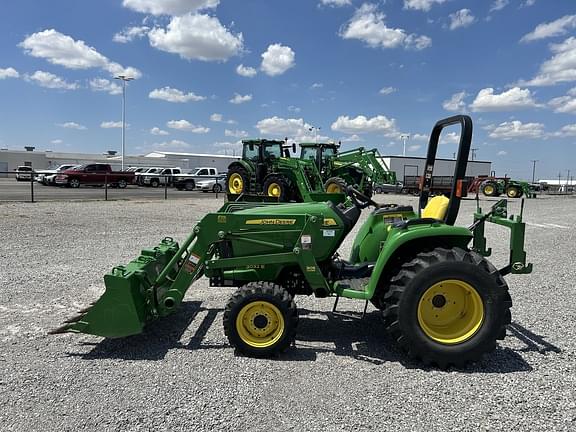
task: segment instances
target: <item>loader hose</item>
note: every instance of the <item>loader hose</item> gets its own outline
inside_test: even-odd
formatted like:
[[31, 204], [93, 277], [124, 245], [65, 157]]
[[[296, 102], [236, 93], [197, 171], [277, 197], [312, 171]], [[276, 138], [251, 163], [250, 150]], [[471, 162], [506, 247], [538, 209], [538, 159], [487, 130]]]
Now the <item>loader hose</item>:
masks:
[[353, 187], [349, 185], [346, 190], [348, 195], [356, 207], [360, 209], [364, 209], [371, 205], [377, 208], [381, 206], [369, 197], [365, 195]]

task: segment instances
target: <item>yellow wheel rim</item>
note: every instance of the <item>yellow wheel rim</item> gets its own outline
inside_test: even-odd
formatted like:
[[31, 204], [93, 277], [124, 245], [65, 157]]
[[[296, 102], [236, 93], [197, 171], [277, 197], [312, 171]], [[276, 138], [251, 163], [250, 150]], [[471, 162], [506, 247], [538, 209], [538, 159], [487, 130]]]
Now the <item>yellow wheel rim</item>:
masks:
[[274, 182], [272, 184], [271, 182], [267, 189], [267, 195], [271, 197], [280, 197], [281, 193], [281, 186], [278, 184]]
[[328, 193], [341, 193], [343, 192], [341, 186], [336, 183], [332, 183], [327, 186], [326, 191]]
[[241, 194], [244, 188], [243, 179], [241, 175], [237, 173], [233, 173], [230, 177], [228, 181], [229, 192], [233, 194]]
[[509, 189], [508, 192], [508, 196], [512, 198], [515, 198], [517, 195], [517, 190], [515, 189]]
[[486, 185], [484, 189], [485, 194], [490, 195], [492, 195], [494, 192], [494, 187], [491, 185]]
[[236, 329], [243, 342], [252, 347], [259, 348], [265, 348], [270, 347], [277, 343], [283, 335], [285, 326], [284, 318], [279, 309], [273, 304], [266, 301], [254, 301], [244, 306], [240, 311], [236, 320]]
[[474, 336], [482, 325], [484, 317], [484, 307], [482, 299], [476, 290], [468, 283], [458, 280], [444, 280], [427, 289], [418, 304], [418, 321], [421, 328], [427, 336], [439, 343], [450, 345], [464, 342]]

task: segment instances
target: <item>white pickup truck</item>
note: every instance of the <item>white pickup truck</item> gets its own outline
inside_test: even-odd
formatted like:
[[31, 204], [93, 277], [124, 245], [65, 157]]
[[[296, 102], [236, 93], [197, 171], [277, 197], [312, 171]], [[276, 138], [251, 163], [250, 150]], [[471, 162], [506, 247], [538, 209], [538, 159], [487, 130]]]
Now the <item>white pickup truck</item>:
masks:
[[167, 184], [169, 186], [173, 185], [174, 179], [176, 175], [182, 174], [182, 170], [179, 168], [161, 168], [163, 169], [158, 169], [154, 172], [146, 172], [141, 175], [140, 179], [143, 185], [147, 186], [156, 187]]
[[217, 169], [212, 167], [199, 167], [194, 169], [191, 173], [185, 174], [178, 174], [173, 176], [173, 184], [178, 190], [182, 190], [193, 191], [196, 186], [196, 181], [204, 179], [213, 179], [217, 177], [223, 173], [219, 173]]

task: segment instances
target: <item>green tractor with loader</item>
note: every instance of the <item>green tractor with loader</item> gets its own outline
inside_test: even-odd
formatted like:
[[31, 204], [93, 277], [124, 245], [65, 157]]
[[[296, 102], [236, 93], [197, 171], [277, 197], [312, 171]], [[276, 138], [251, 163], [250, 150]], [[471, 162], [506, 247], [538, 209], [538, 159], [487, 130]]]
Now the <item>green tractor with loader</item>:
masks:
[[344, 194], [326, 194], [323, 187], [323, 183], [317, 168], [313, 163], [296, 159], [290, 158], [290, 148], [294, 153], [296, 149], [295, 144], [289, 145], [284, 141], [259, 139], [260, 140], [243, 140], [242, 158], [229, 165], [226, 183], [227, 187], [227, 196], [230, 201], [251, 201], [258, 200], [263, 197], [275, 202], [307, 202], [331, 200], [335, 202], [340, 202], [344, 200]]
[[[334, 312], [339, 298], [347, 298], [373, 304], [383, 315], [383, 327], [409, 356], [440, 367], [463, 366], [495, 348], [498, 339], [503, 339], [511, 319], [510, 308], [512, 303], [504, 277], [507, 273], [526, 274], [532, 271], [524, 250], [524, 225], [521, 216], [508, 216], [506, 200], [500, 200], [486, 213], [477, 206], [472, 226], [455, 226], [465, 188], [463, 183], [472, 137], [472, 122], [468, 116], [455, 116], [438, 122], [432, 131], [418, 209], [391, 204], [381, 205], [352, 187], [347, 187], [347, 201], [337, 204], [331, 201], [298, 203], [228, 202], [217, 212], [208, 214], [193, 227], [190, 236], [180, 244], [167, 237], [156, 247], [143, 250], [139, 257], [127, 265], [116, 267], [103, 278], [107, 289], [98, 301], [52, 333], [85, 333], [111, 338], [125, 337], [141, 333], [158, 318], [172, 314], [184, 300], [187, 291], [201, 276], [206, 276], [213, 287], [238, 287], [226, 305], [223, 318], [224, 332], [233, 348], [244, 355], [260, 357], [278, 355], [291, 346], [297, 334], [298, 316], [295, 299], [299, 295], [335, 298]], [[451, 198], [439, 196], [429, 199], [429, 191], [440, 134], [444, 127], [458, 123], [462, 129]], [[510, 228], [511, 238], [508, 264], [499, 270], [485, 258], [490, 255], [484, 232], [487, 222]], [[336, 253], [367, 207], [373, 207], [356, 235], [349, 258], [345, 260]]]
[[314, 162], [323, 180], [326, 191], [330, 193], [344, 193], [348, 186], [352, 186], [368, 197], [372, 197], [374, 184], [390, 184], [395, 185], [397, 181], [396, 174], [387, 167], [377, 149], [368, 150], [363, 147], [344, 152], [339, 151], [340, 145], [335, 143], [300, 143], [301, 150], [300, 159]]

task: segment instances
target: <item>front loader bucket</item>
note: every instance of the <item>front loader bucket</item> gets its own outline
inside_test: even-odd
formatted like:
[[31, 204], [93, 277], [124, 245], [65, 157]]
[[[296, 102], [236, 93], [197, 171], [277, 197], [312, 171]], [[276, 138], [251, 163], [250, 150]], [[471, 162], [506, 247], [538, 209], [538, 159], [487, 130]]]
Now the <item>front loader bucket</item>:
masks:
[[178, 251], [178, 244], [170, 238], [166, 238], [159, 245], [152, 249], [142, 250], [141, 255], [126, 266], [115, 267], [112, 272], [104, 276], [105, 286], [105, 293], [90, 307], [79, 311], [79, 315], [65, 321], [64, 325], [50, 332], [54, 334], [70, 332], [75, 333], [84, 333], [113, 338], [124, 337], [141, 333], [146, 323], [158, 317], [155, 293], [153, 283]]

